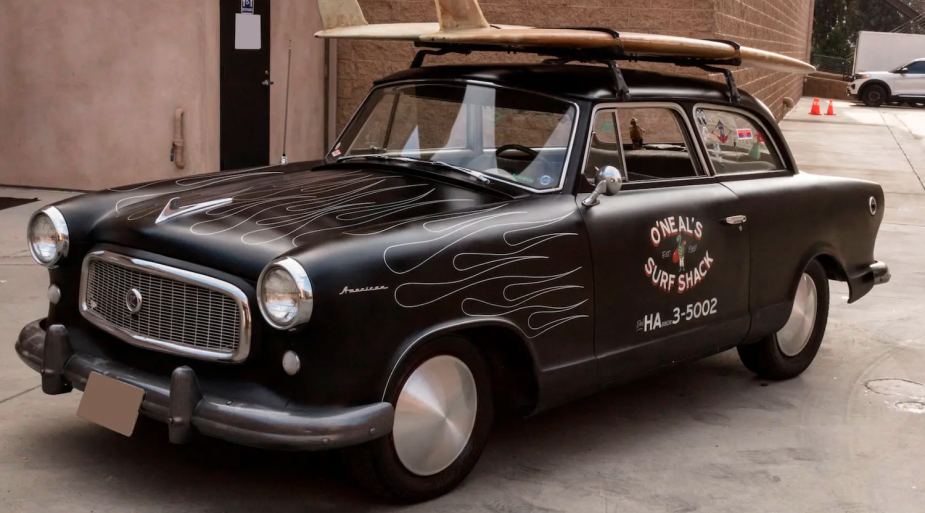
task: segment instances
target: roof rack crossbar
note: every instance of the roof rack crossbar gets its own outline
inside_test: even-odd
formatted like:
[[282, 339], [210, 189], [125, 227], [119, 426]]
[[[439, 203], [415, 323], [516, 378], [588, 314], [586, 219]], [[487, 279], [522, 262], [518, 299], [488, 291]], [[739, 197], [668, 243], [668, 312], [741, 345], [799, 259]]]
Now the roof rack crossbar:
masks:
[[701, 64], [703, 65], [697, 65], [697, 67], [711, 73], [721, 73], [725, 76], [728, 89], [729, 89], [730, 103], [737, 105], [741, 102], [741, 95], [736, 85], [733, 73], [731, 70], [725, 68], [721, 68], [709, 65]]
[[731, 40], [721, 39], [705, 39], [706, 41], [710, 41], [727, 44], [731, 46], [736, 50], [741, 50], [741, 45], [735, 41]]
[[[712, 73], [721, 73], [725, 76], [731, 104], [738, 104], [741, 100], [741, 95], [736, 85], [732, 71], [718, 66], [741, 66], [741, 59], [709, 59], [663, 56], [643, 56], [625, 53], [621, 47], [612, 47], [581, 49], [548, 47], [477, 45], [425, 42], [415, 42], [415, 47], [425, 49], [419, 51], [412, 64], [413, 68], [421, 66], [426, 55], [444, 55], [453, 53], [467, 55], [473, 52], [518, 53], [526, 53], [551, 57], [543, 62], [550, 64], [564, 64], [575, 62], [606, 65], [612, 71], [618, 98], [622, 101], [629, 101], [630, 93], [617, 61], [622, 60], [644, 62], [652, 62], [672, 64], [681, 67], [696, 67]], [[733, 41], [721, 41], [737, 48], [738, 44]], [[599, 30], [591, 28], [587, 30]]]
[[422, 67], [425, 59], [428, 55], [439, 56], [446, 55], [452, 53], [457, 53], [465, 55], [468, 55], [472, 52], [461, 49], [441, 48], [443, 49], [429, 49], [419, 50], [416, 54], [412, 62], [410, 67], [414, 69]]
[[619, 39], [620, 35], [618, 31], [609, 28], [603, 27], [552, 27], [553, 29], [572, 30], [585, 31], [600, 32], [605, 33], [611, 35], [615, 39]]
[[602, 62], [602, 63], [607, 65], [614, 77], [616, 89], [617, 89], [617, 95], [620, 101], [628, 102], [631, 98], [630, 92], [627, 84], [623, 76], [622, 71], [615, 60], [609, 60]]

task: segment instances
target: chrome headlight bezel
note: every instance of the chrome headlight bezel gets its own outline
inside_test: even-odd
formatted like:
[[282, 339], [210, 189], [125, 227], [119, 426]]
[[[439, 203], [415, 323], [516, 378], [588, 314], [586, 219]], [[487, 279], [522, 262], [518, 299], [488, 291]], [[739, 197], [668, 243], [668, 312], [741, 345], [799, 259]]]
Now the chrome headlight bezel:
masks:
[[[313, 289], [308, 276], [303, 267], [296, 261], [290, 257], [285, 257], [271, 262], [261, 273], [257, 285], [257, 302], [263, 317], [270, 326], [280, 330], [289, 330], [309, 321], [311, 317], [313, 308]], [[297, 314], [288, 323], [280, 323], [271, 316], [267, 310], [264, 289], [266, 276], [272, 271], [278, 269], [282, 270], [290, 275], [295, 283], [299, 293], [299, 297], [297, 305], [298, 309]]]
[[[69, 233], [66, 221], [61, 213], [57, 208], [50, 206], [42, 209], [36, 212], [30, 217], [27, 230], [27, 242], [31, 254], [36, 262], [45, 267], [50, 268], [55, 268], [62, 259], [67, 257], [69, 249]], [[55, 246], [56, 251], [54, 256], [51, 260], [45, 261], [40, 257], [33, 242], [34, 229], [36, 220], [42, 216], [48, 217], [55, 229], [58, 241]]]

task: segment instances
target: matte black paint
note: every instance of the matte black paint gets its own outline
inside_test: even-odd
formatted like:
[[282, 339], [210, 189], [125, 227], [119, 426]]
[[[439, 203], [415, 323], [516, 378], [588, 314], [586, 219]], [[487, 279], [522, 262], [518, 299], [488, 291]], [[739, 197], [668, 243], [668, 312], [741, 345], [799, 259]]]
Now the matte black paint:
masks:
[[[205, 394], [229, 395], [269, 408], [359, 406], [380, 402], [395, 366], [411, 347], [461, 329], [489, 325], [516, 335], [530, 354], [539, 390], [535, 412], [672, 363], [706, 356], [774, 333], [786, 323], [799, 274], [810, 259], [824, 255], [832, 263], [831, 276], [849, 281], [853, 302], [872, 288], [873, 249], [884, 206], [881, 186], [869, 182], [794, 173], [793, 158], [771, 114], [762, 104], [744, 92], [740, 107], [762, 121], [782, 155], [787, 171], [634, 184], [590, 209], [579, 204], [591, 187], [580, 172], [594, 104], [614, 101], [613, 81], [604, 67], [532, 65], [514, 66], [429, 67], [401, 72], [377, 84], [414, 80], [475, 80], [567, 98], [579, 104], [579, 123], [564, 191], [535, 195], [501, 182], [485, 187], [464, 174], [417, 164], [390, 164], [360, 160], [343, 163], [310, 162], [121, 187], [57, 203], [71, 230], [71, 252], [50, 277], [62, 289], [62, 300], [50, 309], [47, 324], [65, 324], [77, 353], [166, 378], [184, 364], [195, 370]], [[93, 248], [104, 248], [231, 281], [249, 296], [255, 321], [251, 357], [241, 365], [217, 364], [144, 350], [121, 342], [89, 325], [77, 312], [80, 264]], [[689, 216], [703, 224], [702, 247], [691, 255], [698, 260], [708, 251], [715, 262], [699, 286], [683, 294], [654, 287], [644, 271], [649, 257], [673, 266], [648, 239], [655, 221], [671, 216]], [[315, 300], [313, 319], [299, 330], [282, 332], [266, 326], [254, 302], [257, 276], [270, 261], [285, 254], [299, 261], [312, 280]], [[726, 86], [715, 82], [626, 70], [634, 101], [677, 102], [690, 116], [695, 103], [728, 105]], [[639, 319], [657, 312], [670, 319], [673, 308], [716, 297], [716, 315], [647, 332], [636, 331]], [[233, 203], [155, 223], [161, 211], [173, 197], [183, 205], [234, 197]], [[284, 375], [280, 362], [286, 349], [298, 352], [303, 368], [295, 378]], [[742, 230], [722, 223], [727, 216], [747, 215]], [[866, 204], [872, 195], [882, 208], [871, 217]]]

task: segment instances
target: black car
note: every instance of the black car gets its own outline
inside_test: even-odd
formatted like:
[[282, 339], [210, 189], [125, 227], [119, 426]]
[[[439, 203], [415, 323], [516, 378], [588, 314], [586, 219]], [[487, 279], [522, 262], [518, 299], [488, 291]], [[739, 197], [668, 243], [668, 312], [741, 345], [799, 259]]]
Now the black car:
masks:
[[772, 114], [761, 102], [720, 82], [639, 71], [624, 71], [615, 82], [615, 67], [554, 64], [438, 66], [411, 68], [379, 81], [324, 160], [114, 188], [63, 201], [35, 213], [28, 231], [33, 255], [50, 273], [48, 317], [25, 326], [15, 346], [19, 357], [42, 376], [42, 388], [49, 395], [84, 389], [80, 415], [130, 435], [137, 413], [167, 423], [170, 441], [183, 444], [196, 433], [250, 446], [287, 450], [343, 449], [346, 461], [364, 483], [390, 499], [424, 500], [450, 490], [470, 472], [481, 454], [497, 411], [531, 415], [664, 367], [736, 348], [745, 366], [762, 377], [786, 380], [808, 368], [823, 341], [829, 305], [829, 280], [848, 281], [852, 303], [889, 278], [888, 267], [874, 258], [875, 239], [883, 216], [883, 190], [872, 182], [800, 173]]

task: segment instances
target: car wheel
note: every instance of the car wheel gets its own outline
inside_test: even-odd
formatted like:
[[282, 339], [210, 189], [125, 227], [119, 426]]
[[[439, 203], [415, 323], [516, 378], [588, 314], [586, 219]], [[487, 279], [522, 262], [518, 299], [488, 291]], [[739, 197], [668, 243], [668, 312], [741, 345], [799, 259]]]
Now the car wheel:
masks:
[[393, 429], [389, 435], [356, 447], [345, 449], [343, 453], [347, 466], [358, 480], [372, 492], [392, 501], [406, 503], [421, 502], [443, 495], [461, 483], [475, 466], [488, 439], [493, 419], [493, 406], [489, 372], [481, 353], [471, 344], [461, 337], [448, 337], [429, 342], [404, 359], [395, 370], [386, 391], [385, 399], [395, 405], [395, 419]]
[[784, 327], [776, 333], [754, 344], [739, 346], [738, 351], [741, 360], [747, 368], [762, 378], [782, 380], [796, 377], [809, 367], [816, 355], [823, 339], [827, 323], [829, 300], [828, 282], [824, 269], [817, 261], [813, 261], [805, 269], [800, 279], [790, 317]]
[[909, 106], [915, 108], [925, 108], [925, 103], [911, 102], [913, 103], [908, 103]]
[[887, 94], [885, 89], [883, 86], [875, 84], [867, 87], [863, 90], [861, 99], [865, 105], [876, 107], [883, 105], [887, 100]]

